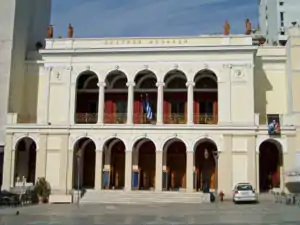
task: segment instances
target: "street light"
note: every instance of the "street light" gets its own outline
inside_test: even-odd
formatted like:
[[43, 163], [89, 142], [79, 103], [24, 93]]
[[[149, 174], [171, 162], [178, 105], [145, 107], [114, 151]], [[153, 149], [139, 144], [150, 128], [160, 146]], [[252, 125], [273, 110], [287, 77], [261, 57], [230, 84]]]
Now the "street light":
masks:
[[218, 179], [218, 163], [219, 153], [216, 149], [214, 152], [213, 150], [213, 155], [215, 162], [216, 169], [215, 178], [215, 197], [217, 201], [218, 191], [218, 183], [217, 185]]

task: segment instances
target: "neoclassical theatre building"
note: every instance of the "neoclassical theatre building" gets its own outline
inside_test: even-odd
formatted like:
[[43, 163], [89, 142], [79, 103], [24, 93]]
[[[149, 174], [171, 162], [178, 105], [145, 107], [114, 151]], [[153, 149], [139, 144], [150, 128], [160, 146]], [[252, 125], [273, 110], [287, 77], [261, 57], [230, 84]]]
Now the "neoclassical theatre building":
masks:
[[[300, 143], [297, 127], [300, 105], [295, 99], [299, 89], [299, 64], [295, 60], [299, 54], [299, 28], [293, 27], [286, 47], [253, 45], [252, 37], [243, 35], [224, 35], [159, 38], [71, 39], [46, 39], [45, 48], [37, 52], [28, 53], [24, 74], [17, 74], [20, 78], [16, 87], [12, 86], [14, 94], [20, 96], [19, 101], [14, 101], [16, 112], [8, 114], [3, 178], [3, 188], [13, 187], [24, 178], [28, 184], [33, 183], [40, 177], [44, 177], [50, 182], [52, 189], [66, 193], [78, 188], [93, 189], [122, 189], [126, 191], [146, 190], [153, 191], [182, 191], [191, 192], [202, 191], [204, 176], [209, 176], [210, 188], [229, 193], [236, 182], [251, 182], [259, 192], [267, 191], [271, 188], [284, 188], [284, 172], [296, 166]], [[273, 133], [268, 126], [273, 123], [276, 128]], [[270, 176], [277, 177], [277, 182], [270, 182]]]

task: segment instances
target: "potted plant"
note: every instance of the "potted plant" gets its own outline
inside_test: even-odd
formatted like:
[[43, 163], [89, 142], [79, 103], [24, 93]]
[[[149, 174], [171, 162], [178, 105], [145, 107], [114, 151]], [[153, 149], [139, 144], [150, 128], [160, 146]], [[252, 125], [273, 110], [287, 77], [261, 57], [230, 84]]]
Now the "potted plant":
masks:
[[49, 182], [47, 182], [45, 178], [38, 178], [37, 182], [36, 182], [34, 190], [36, 195], [37, 195], [40, 205], [42, 203], [47, 203], [50, 195], [51, 193], [51, 188]]
[[260, 38], [259, 36], [258, 42], [259, 40], [259, 45], [264, 45], [264, 44], [266, 40], [266, 38], [262, 36]]

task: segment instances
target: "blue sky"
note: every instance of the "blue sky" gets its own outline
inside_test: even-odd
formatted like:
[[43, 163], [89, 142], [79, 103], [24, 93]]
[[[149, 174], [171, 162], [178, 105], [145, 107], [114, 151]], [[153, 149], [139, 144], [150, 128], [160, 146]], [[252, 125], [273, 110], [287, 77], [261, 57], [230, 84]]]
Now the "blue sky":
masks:
[[66, 36], [68, 23], [72, 23], [74, 27], [76, 37], [109, 37], [132, 36], [138, 37], [145, 36], [175, 36], [209, 34], [219, 34], [223, 32], [223, 24], [226, 19], [231, 23], [231, 33], [245, 33], [244, 19], [249, 18], [252, 22], [252, 26], [256, 28], [258, 13], [258, 0], [52, 0], [52, 23], [55, 28], [55, 36]]

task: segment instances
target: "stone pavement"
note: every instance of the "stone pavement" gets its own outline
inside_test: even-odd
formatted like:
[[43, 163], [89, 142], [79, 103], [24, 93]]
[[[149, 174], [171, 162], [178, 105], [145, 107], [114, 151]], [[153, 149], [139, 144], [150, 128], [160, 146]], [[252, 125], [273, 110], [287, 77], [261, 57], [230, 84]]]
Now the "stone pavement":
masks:
[[[140, 205], [82, 205], [78, 207], [75, 205], [42, 205], [26, 207], [22, 208], [0, 209], [0, 224], [11, 225], [27, 225], [31, 224], [40, 225], [52, 224], [67, 225], [85, 225], [102, 224], [113, 225], [120, 224], [145, 225], [184, 224], [203, 224], [226, 225], [249, 224], [253, 225], [258, 224], [283, 225], [288, 225], [299, 224], [300, 218], [300, 207], [296, 206], [288, 206], [268, 201], [257, 204], [249, 204], [235, 205], [231, 202], [216, 203], [210, 204], [162, 204]], [[15, 216], [17, 210], [21, 213]]]

